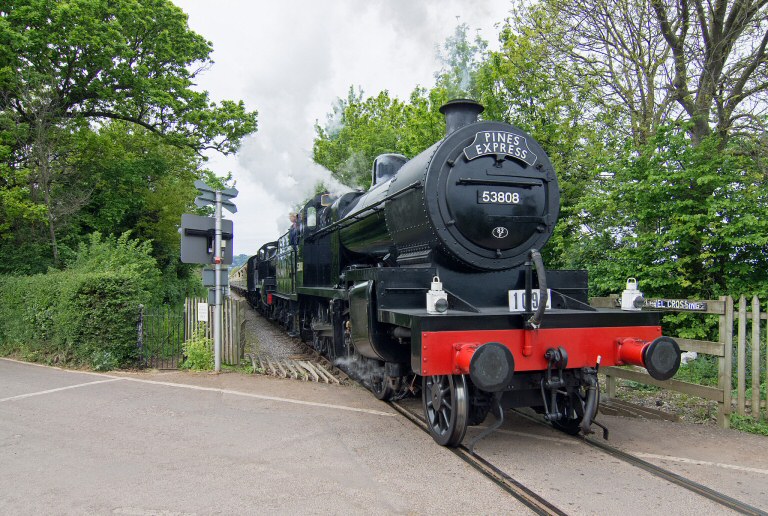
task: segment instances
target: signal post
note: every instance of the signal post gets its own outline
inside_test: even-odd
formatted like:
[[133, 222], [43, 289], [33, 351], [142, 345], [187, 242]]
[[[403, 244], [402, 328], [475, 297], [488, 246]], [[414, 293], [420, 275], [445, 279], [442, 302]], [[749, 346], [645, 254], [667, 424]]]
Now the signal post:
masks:
[[[230, 265], [233, 261], [232, 241], [233, 237], [233, 222], [222, 218], [222, 207], [235, 214], [238, 208], [230, 201], [239, 193], [235, 188], [217, 190], [198, 180], [194, 184], [201, 194], [195, 199], [195, 205], [199, 207], [214, 205], [214, 218], [183, 214], [180, 232], [182, 236], [181, 259], [182, 263], [213, 264], [215, 269], [204, 270], [204, 286], [213, 286], [213, 291], [209, 293], [209, 304], [214, 305], [213, 335], [214, 347], [215, 371], [220, 373], [221, 367], [222, 323], [222, 308], [224, 292], [228, 285], [228, 277], [222, 278], [222, 265]], [[211, 281], [206, 271], [213, 272], [213, 281]]]

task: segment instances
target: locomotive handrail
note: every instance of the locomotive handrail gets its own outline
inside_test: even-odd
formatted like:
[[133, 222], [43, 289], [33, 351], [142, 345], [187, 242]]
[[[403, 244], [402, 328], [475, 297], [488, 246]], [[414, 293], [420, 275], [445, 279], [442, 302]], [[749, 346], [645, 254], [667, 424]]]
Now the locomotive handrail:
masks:
[[393, 199], [410, 190], [423, 187], [423, 183], [419, 180], [414, 182], [400, 190], [392, 194], [388, 195], [380, 200], [365, 207], [351, 214], [346, 215], [343, 219], [323, 228], [316, 232], [310, 235], [305, 239], [313, 239], [323, 235], [336, 229], [342, 229], [357, 221], [359, 216], [370, 211], [375, 213], [381, 210], [378, 206], [388, 201]]
[[532, 180], [528, 181], [522, 180], [495, 180], [483, 179], [459, 178], [456, 182], [457, 185], [476, 185], [499, 186], [514, 186], [525, 187], [542, 186], [542, 180]]

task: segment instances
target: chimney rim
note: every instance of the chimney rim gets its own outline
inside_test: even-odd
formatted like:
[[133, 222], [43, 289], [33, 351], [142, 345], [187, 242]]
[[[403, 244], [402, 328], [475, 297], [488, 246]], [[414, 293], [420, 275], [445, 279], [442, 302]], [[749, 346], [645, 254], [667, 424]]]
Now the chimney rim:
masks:
[[446, 114], [446, 111], [454, 107], [458, 107], [475, 108], [478, 115], [484, 111], [484, 106], [478, 102], [472, 99], [461, 98], [448, 101], [439, 108], [439, 112], [442, 114]]

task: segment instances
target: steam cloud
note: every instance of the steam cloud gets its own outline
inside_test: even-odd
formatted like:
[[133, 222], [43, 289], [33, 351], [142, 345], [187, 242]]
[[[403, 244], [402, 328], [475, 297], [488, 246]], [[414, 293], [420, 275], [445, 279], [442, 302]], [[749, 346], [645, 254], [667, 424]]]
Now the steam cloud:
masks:
[[[471, 4], [457, 0], [389, 0], [385, 2], [317, 2], [306, 0], [267, 3], [232, 0], [216, 6], [217, 15], [212, 17], [209, 3], [174, 0], [188, 14], [191, 28], [213, 42], [215, 66], [199, 77], [199, 88], [209, 90], [213, 99], [244, 99], [250, 108], [259, 110], [259, 131], [245, 140], [236, 160], [211, 160], [221, 164], [220, 168], [212, 167], [218, 173], [233, 172], [240, 194], [235, 200], [239, 211], [232, 217], [235, 224], [235, 252], [253, 253], [265, 242], [276, 239], [288, 226], [287, 214], [294, 206], [310, 196], [318, 182], [322, 181], [333, 189], [342, 190], [327, 171], [312, 162], [311, 155], [315, 120], [324, 124], [335, 99], [346, 94], [350, 86], [361, 87], [368, 96], [385, 89], [398, 98], [406, 99], [417, 85], [430, 86], [439, 64], [435, 60], [435, 50], [453, 31], [457, 24], [465, 22], [473, 28], [502, 20], [510, 8], [503, 3]], [[496, 39], [489, 30], [482, 34], [489, 40]]]

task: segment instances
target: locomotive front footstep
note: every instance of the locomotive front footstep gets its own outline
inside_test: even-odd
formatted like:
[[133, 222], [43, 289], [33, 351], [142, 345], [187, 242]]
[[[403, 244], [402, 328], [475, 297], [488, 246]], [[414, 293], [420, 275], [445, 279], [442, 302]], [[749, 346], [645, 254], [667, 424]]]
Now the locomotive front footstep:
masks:
[[424, 415], [432, 436], [440, 445], [459, 446], [469, 426], [480, 425], [491, 412], [500, 426], [505, 410], [527, 406], [544, 415], [553, 427], [570, 434], [591, 434], [599, 403], [598, 371], [601, 366], [633, 365], [645, 368], [654, 379], [671, 379], [680, 365], [680, 350], [674, 340], [662, 336], [659, 313], [644, 311], [637, 279], [631, 277], [620, 309], [596, 309], [589, 305], [586, 270], [547, 270], [541, 253], [555, 228], [560, 208], [560, 189], [553, 165], [541, 145], [522, 129], [502, 122], [479, 120], [484, 107], [472, 100], [458, 99], [440, 107], [446, 121], [446, 136], [410, 159], [396, 154], [381, 154], [373, 163], [370, 189], [337, 195], [316, 194], [293, 219], [291, 230], [259, 250], [247, 264], [247, 300], [265, 316], [308, 343], [335, 364], [350, 364], [378, 399], [390, 399], [408, 394], [421, 396]]

